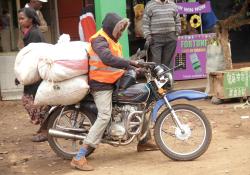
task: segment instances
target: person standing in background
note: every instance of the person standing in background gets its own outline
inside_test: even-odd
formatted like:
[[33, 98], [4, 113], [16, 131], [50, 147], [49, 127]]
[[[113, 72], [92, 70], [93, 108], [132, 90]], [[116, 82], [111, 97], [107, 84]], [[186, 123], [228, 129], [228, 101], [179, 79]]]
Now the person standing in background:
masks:
[[152, 61], [158, 64], [164, 64], [170, 68], [172, 68], [172, 59], [174, 55], [176, 49], [177, 41], [177, 37], [181, 32], [181, 20], [179, 15], [177, 12], [177, 7], [175, 3], [171, 1], [167, 0], [152, 0], [148, 2], [145, 8], [143, 19], [143, 28], [144, 36], [146, 40], [146, 44], [150, 45], [150, 49], [152, 54]]
[[[33, 136], [32, 141], [35, 142], [42, 142], [47, 140], [47, 126], [44, 121], [44, 116], [50, 108], [47, 106], [38, 106], [34, 105], [34, 101], [37, 90], [41, 82], [40, 80], [39, 82], [29, 85], [24, 86], [24, 91], [22, 99], [23, 105], [24, 107], [27, 111], [30, 116], [31, 120], [31, 124], [32, 123], [36, 125], [40, 125], [40, 127], [36, 134]], [[38, 26], [39, 26], [39, 19], [35, 10], [31, 8], [24, 8], [18, 11], [18, 21], [21, 28], [21, 31], [23, 35], [23, 40], [24, 46], [26, 46], [31, 43], [36, 43], [45, 42], [44, 36], [43, 35]], [[19, 83], [17, 79], [16, 78], [15, 82], [17, 86]]]
[[[202, 24], [202, 33], [215, 33], [216, 31], [216, 25], [218, 21], [218, 19], [215, 14], [213, 10], [213, 8], [211, 11], [207, 13], [203, 13], [201, 14]], [[189, 30], [189, 34], [196, 34], [195, 32], [191, 32], [195, 30], [195, 29], [190, 26], [190, 19], [193, 14], [189, 14], [188, 16], [187, 14], [188, 26]], [[209, 0], [188, 0], [188, 2], [199, 2], [201, 5], [206, 3], [207, 2], [212, 2]], [[199, 15], [198, 13], [197, 15]]]
[[31, 1], [24, 6], [27, 8], [33, 8], [36, 12], [38, 16], [40, 21], [40, 25], [39, 28], [42, 33], [44, 33], [48, 31], [48, 28], [47, 23], [44, 18], [42, 12], [40, 11], [43, 6], [44, 5], [42, 4], [47, 2], [47, 0], [29, 0]]
[[3, 52], [10, 52], [11, 50], [11, 41], [10, 24], [10, 15], [7, 9], [3, 9], [3, 14], [0, 19], [1, 23], [0, 35], [1, 37], [1, 44]]
[[[218, 21], [218, 19], [215, 14], [213, 10], [212, 10], [208, 13], [203, 13], [201, 17], [202, 17], [202, 26], [204, 33], [215, 33], [216, 31], [216, 27], [215, 27]], [[210, 2], [210, 0], [198, 0], [199, 3], [202, 4], [206, 3], [207, 1]]]
[[[43, 36], [46, 36], [47, 31], [48, 33], [48, 28], [47, 23], [44, 18], [42, 12], [40, 11], [43, 6], [44, 5], [42, 4], [47, 2], [47, 0], [30, 0], [25, 6], [25, 8], [31, 8], [35, 10], [37, 14], [38, 18], [40, 22], [40, 25], [38, 26], [40, 30], [43, 34]], [[19, 32], [18, 48], [20, 49], [24, 47], [24, 44], [22, 40], [23, 37], [22, 32]]]

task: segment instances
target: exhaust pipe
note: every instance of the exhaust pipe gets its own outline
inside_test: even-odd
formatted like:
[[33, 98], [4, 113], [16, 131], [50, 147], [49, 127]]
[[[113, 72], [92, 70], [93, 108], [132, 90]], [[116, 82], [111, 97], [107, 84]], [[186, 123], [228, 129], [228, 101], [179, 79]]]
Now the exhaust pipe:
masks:
[[54, 129], [49, 129], [49, 132], [48, 132], [50, 136], [58, 138], [72, 139], [79, 140], [83, 140], [87, 137], [82, 135], [73, 134], [58, 130]]

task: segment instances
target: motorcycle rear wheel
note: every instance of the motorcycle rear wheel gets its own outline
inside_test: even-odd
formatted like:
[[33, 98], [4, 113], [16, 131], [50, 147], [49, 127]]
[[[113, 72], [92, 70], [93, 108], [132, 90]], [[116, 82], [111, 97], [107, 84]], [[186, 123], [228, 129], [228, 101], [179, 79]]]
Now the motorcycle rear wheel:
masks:
[[[73, 113], [76, 109], [72, 106], [67, 106], [64, 110], [61, 116], [60, 115], [62, 108], [58, 108], [50, 117], [48, 124], [48, 132], [50, 128], [51, 129], [57, 129], [57, 126], [71, 128], [69, 127], [76, 128], [81, 128], [85, 127], [85, 129], [89, 130], [90, 128], [94, 123], [96, 119], [95, 115], [91, 112], [88, 111], [84, 109], [80, 109], [79, 111], [77, 123], [74, 127], [72, 124], [72, 119]], [[49, 144], [52, 149], [56, 154], [64, 159], [68, 159], [69, 160], [73, 158], [77, 153], [79, 149], [83, 142], [83, 140], [81, 140], [58, 138], [48, 135], [48, 140]], [[90, 147], [87, 152], [86, 157], [87, 157], [94, 152], [95, 148]], [[83, 120], [85, 122], [84, 126], [80, 125]]]
[[188, 161], [193, 160], [201, 156], [208, 148], [211, 141], [212, 135], [212, 131], [211, 126], [208, 120], [203, 112], [197, 108], [191, 105], [184, 104], [180, 105], [174, 105], [173, 109], [176, 113], [183, 127], [185, 132], [182, 132], [176, 125], [174, 121], [170, 110], [168, 109], [164, 110], [160, 115], [157, 120], [155, 126], [154, 134], [156, 143], [159, 147], [162, 153], [173, 160], [182, 161]]

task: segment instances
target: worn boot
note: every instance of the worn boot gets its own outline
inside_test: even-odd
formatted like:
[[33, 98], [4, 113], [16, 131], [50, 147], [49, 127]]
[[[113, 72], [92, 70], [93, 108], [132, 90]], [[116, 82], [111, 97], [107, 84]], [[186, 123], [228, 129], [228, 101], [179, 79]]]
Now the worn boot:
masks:
[[92, 171], [95, 169], [90, 165], [89, 165], [85, 157], [83, 157], [79, 160], [78, 160], [74, 157], [71, 162], [70, 164], [72, 168], [73, 168], [83, 171]]
[[139, 142], [137, 146], [137, 150], [138, 152], [149, 151], [154, 151], [159, 150], [158, 146], [155, 144], [153, 140], [148, 140], [147, 142], [143, 144]]

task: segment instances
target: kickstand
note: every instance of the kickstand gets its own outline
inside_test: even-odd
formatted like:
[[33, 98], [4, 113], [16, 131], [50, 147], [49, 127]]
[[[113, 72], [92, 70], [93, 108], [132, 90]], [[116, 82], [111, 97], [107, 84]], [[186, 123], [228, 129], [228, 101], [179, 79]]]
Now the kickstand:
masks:
[[250, 104], [248, 100], [245, 100], [247, 101], [243, 104], [237, 105], [234, 106], [235, 111], [237, 108], [246, 109], [244, 108], [249, 108], [250, 106]]

